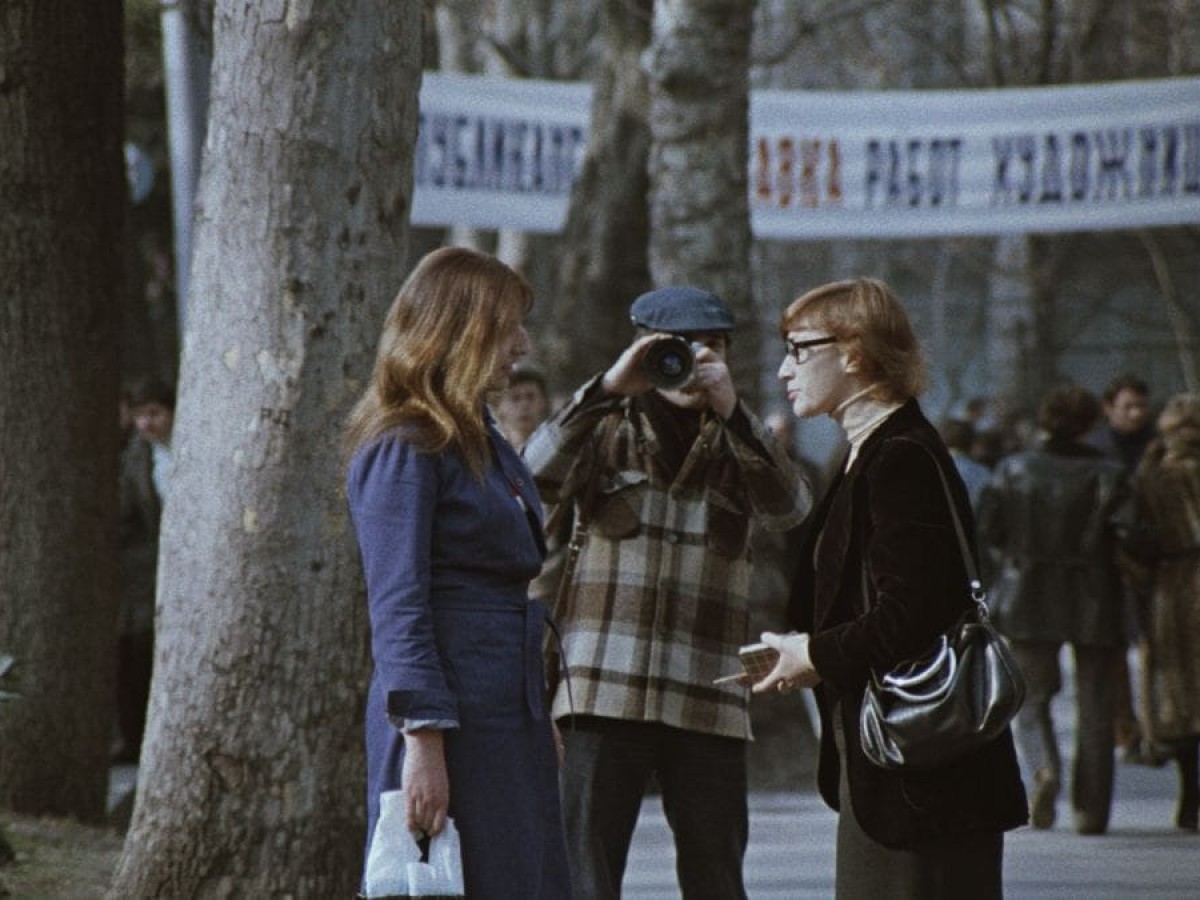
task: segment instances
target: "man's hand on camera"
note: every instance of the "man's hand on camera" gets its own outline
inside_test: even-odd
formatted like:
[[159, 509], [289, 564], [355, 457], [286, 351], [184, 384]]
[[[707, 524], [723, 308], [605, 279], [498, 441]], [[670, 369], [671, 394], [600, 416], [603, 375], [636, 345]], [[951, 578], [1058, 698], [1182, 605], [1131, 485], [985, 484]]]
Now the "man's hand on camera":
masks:
[[669, 334], [653, 333], [640, 336], [625, 350], [605, 373], [600, 384], [606, 393], [630, 397], [645, 393], [653, 387], [642, 368], [640, 361], [650, 344], [669, 338]]
[[706, 395], [709, 406], [723, 419], [728, 419], [736, 409], [737, 396], [729, 369], [725, 360], [711, 349], [699, 344], [694, 344], [695, 368], [692, 380], [681, 390], [685, 393], [702, 393]]
[[[723, 419], [728, 419], [736, 410], [737, 396], [727, 364], [721, 355], [701, 343], [693, 343], [694, 368], [691, 380], [681, 388], [661, 391], [664, 397], [676, 404], [696, 409], [696, 397], [703, 398], [703, 404], [710, 407]], [[630, 345], [604, 374], [601, 385], [606, 393], [623, 396], [637, 396], [654, 388], [642, 365], [642, 360], [650, 346], [656, 342], [671, 339], [672, 335], [664, 333], [653, 333], [641, 336]]]

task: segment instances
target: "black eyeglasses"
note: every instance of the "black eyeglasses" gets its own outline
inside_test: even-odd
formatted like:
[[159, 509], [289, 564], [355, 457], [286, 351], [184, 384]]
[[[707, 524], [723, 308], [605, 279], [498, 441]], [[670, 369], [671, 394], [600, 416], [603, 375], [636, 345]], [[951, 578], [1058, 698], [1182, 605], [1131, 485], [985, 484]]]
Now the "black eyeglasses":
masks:
[[813, 348], [836, 343], [838, 338], [831, 336], [801, 341], [797, 341], [790, 339], [785, 339], [786, 353], [791, 356], [796, 364], [804, 364], [813, 354]]

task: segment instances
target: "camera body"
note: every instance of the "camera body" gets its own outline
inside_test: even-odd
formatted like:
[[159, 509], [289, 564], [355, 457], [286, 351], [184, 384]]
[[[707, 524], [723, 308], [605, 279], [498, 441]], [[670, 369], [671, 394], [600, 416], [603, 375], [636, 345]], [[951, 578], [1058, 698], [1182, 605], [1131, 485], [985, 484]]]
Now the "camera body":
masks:
[[671, 335], [650, 345], [641, 359], [640, 364], [647, 378], [656, 388], [664, 390], [675, 390], [683, 387], [691, 380], [695, 365], [695, 347], [684, 338], [678, 335]]

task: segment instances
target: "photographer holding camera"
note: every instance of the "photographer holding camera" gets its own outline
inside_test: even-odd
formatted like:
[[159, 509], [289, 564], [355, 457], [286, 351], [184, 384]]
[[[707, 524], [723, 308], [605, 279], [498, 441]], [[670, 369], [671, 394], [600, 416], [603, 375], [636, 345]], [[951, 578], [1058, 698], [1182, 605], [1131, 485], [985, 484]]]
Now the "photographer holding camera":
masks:
[[565, 743], [562, 783], [574, 892], [580, 898], [619, 897], [628, 849], [649, 779], [656, 775], [676, 845], [681, 896], [745, 897], [741, 866], [748, 830], [745, 742], [751, 736], [745, 688], [716, 684], [747, 639], [751, 573], [750, 534], [755, 526], [782, 531], [797, 525], [812, 505], [808, 485], [767, 428], [739, 401], [726, 362], [734, 315], [715, 294], [677, 285], [642, 294], [630, 307], [635, 339], [606, 372], [583, 385], [567, 405], [530, 437], [523, 452], [548, 510], [548, 534], [568, 515], [575, 515], [574, 555], [554, 605], [569, 683], [554, 684], [553, 711]]

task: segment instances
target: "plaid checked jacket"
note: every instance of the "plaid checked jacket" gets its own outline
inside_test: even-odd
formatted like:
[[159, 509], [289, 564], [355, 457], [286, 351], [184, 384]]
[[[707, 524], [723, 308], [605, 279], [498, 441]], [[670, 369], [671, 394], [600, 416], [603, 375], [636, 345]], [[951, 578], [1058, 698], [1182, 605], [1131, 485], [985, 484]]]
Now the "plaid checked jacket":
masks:
[[573, 586], [555, 612], [571, 687], [559, 683], [552, 706], [555, 718], [572, 713], [665, 724], [704, 733], [747, 739], [751, 737], [746, 689], [733, 685], [714, 686], [713, 679], [737, 670], [737, 648], [747, 641], [748, 605], [752, 563], [749, 537], [754, 524], [779, 532], [797, 525], [812, 506], [809, 486], [766, 428], [741, 402], [728, 423], [706, 412], [698, 435], [677, 472], [667, 472], [659, 436], [636, 402], [603, 393], [596, 378], [581, 387], [570, 403], [532, 435], [523, 452], [547, 508], [547, 534], [555, 534], [563, 513], [582, 500], [593, 468], [598, 466], [588, 532], [577, 562]]

